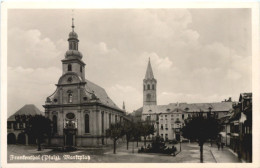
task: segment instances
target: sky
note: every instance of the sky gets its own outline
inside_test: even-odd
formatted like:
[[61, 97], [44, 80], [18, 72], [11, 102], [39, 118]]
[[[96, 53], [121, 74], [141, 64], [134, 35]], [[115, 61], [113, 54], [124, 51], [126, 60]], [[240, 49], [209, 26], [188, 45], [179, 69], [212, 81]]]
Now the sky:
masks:
[[[143, 82], [149, 58], [150, 57], [154, 75], [157, 80], [157, 101], [158, 105], [180, 102], [194, 103], [219, 102], [230, 97], [237, 102], [240, 92], [252, 92], [251, 16], [251, 9], [235, 9], [83, 9], [74, 10], [75, 30], [79, 37], [79, 50], [83, 55], [83, 60], [86, 64], [86, 78], [104, 88], [112, 100], [121, 108], [124, 100], [128, 113], [143, 106]], [[8, 9], [8, 63], [8, 92], [8, 117], [26, 104], [35, 104], [42, 112], [46, 98], [55, 91], [58, 80], [62, 73], [61, 68], [61, 62], [68, 47], [68, 35], [71, 30], [72, 11], [68, 9]]]

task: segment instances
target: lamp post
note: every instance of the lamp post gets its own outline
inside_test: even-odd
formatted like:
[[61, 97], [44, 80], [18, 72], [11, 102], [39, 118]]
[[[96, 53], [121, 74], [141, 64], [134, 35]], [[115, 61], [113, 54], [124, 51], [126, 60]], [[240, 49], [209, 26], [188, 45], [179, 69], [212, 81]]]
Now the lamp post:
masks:
[[180, 131], [180, 153], [181, 151], [181, 142], [182, 144], [181, 133], [182, 124], [181, 122]]
[[[209, 109], [209, 113], [208, 118], [211, 118], [212, 116], [212, 111], [211, 113], [212, 107], [211, 106], [207, 109]], [[212, 138], [210, 138], [210, 145], [212, 148]]]

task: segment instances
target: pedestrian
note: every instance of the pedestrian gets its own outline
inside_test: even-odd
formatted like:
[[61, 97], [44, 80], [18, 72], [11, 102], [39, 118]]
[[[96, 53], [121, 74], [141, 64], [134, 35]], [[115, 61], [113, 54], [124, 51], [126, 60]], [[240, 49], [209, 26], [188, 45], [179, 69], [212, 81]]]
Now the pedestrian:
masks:
[[217, 143], [218, 151], [220, 149], [220, 145], [218, 141]]
[[144, 148], [145, 147], [141, 146], [141, 152], [144, 152]]
[[172, 148], [173, 156], [176, 156], [176, 150], [177, 150], [175, 146], [173, 144]]
[[223, 150], [224, 143], [222, 141], [221, 144], [221, 149]]

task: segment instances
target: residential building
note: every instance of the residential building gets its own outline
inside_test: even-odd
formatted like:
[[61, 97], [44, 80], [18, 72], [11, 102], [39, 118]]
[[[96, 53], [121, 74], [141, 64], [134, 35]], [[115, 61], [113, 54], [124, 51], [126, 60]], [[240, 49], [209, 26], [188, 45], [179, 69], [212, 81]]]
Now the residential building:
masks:
[[31, 144], [35, 144], [35, 138], [30, 135], [27, 134], [25, 130], [28, 125], [28, 122], [31, 117], [35, 115], [44, 115], [44, 113], [39, 110], [35, 105], [31, 104], [26, 104], [28, 105], [25, 105], [20, 109], [8, 118], [7, 123], [7, 143], [10, 144], [27, 144], [25, 145]]
[[223, 127], [224, 128], [221, 135], [222, 135], [222, 142], [224, 143], [232, 149], [237, 154], [239, 158], [244, 160], [248, 162], [252, 162], [252, 93], [241, 93], [239, 97], [239, 102], [235, 103], [233, 106], [233, 111], [221, 118]]
[[153, 73], [150, 59], [149, 59], [145, 77], [143, 81], [143, 106], [134, 112], [135, 119], [140, 115], [142, 120], [148, 120], [152, 121], [157, 128], [156, 120], [158, 115], [159, 121], [159, 135], [166, 140], [170, 140], [174, 139], [179, 140], [181, 139], [181, 128], [185, 125], [185, 120], [194, 116], [201, 112], [205, 117], [210, 115], [215, 117], [220, 118], [228, 114], [232, 109], [232, 102], [230, 97], [228, 100], [222, 102], [204, 103], [171, 103], [167, 105], [157, 105], [157, 98], [156, 93], [157, 85], [157, 81], [154, 76]]

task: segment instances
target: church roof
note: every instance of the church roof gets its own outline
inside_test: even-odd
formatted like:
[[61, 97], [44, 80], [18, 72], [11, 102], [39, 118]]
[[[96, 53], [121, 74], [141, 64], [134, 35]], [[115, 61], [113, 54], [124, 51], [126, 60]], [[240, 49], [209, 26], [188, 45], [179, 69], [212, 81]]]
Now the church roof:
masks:
[[143, 114], [147, 113], [163, 113], [180, 112], [209, 112], [209, 109], [210, 107], [212, 112], [231, 111], [233, 102], [216, 102], [214, 103], [190, 103], [192, 104], [184, 103], [173, 103], [166, 105], [145, 105], [143, 108]]
[[151, 65], [150, 61], [150, 57], [149, 59], [148, 66], [146, 72], [145, 79], [153, 79], [154, 77]]
[[123, 110], [119, 108], [109, 97], [104, 88], [103, 88], [92, 82], [88, 80], [86, 80], [87, 84], [86, 83], [86, 88], [89, 92], [94, 93], [101, 103], [105, 105], [110, 107], [115, 108], [122, 111]]
[[15, 116], [18, 115], [33, 115], [31, 116], [36, 115], [43, 115], [43, 112], [38, 109], [34, 104], [27, 104], [25, 105], [20, 109], [8, 118], [8, 121], [15, 121]]

